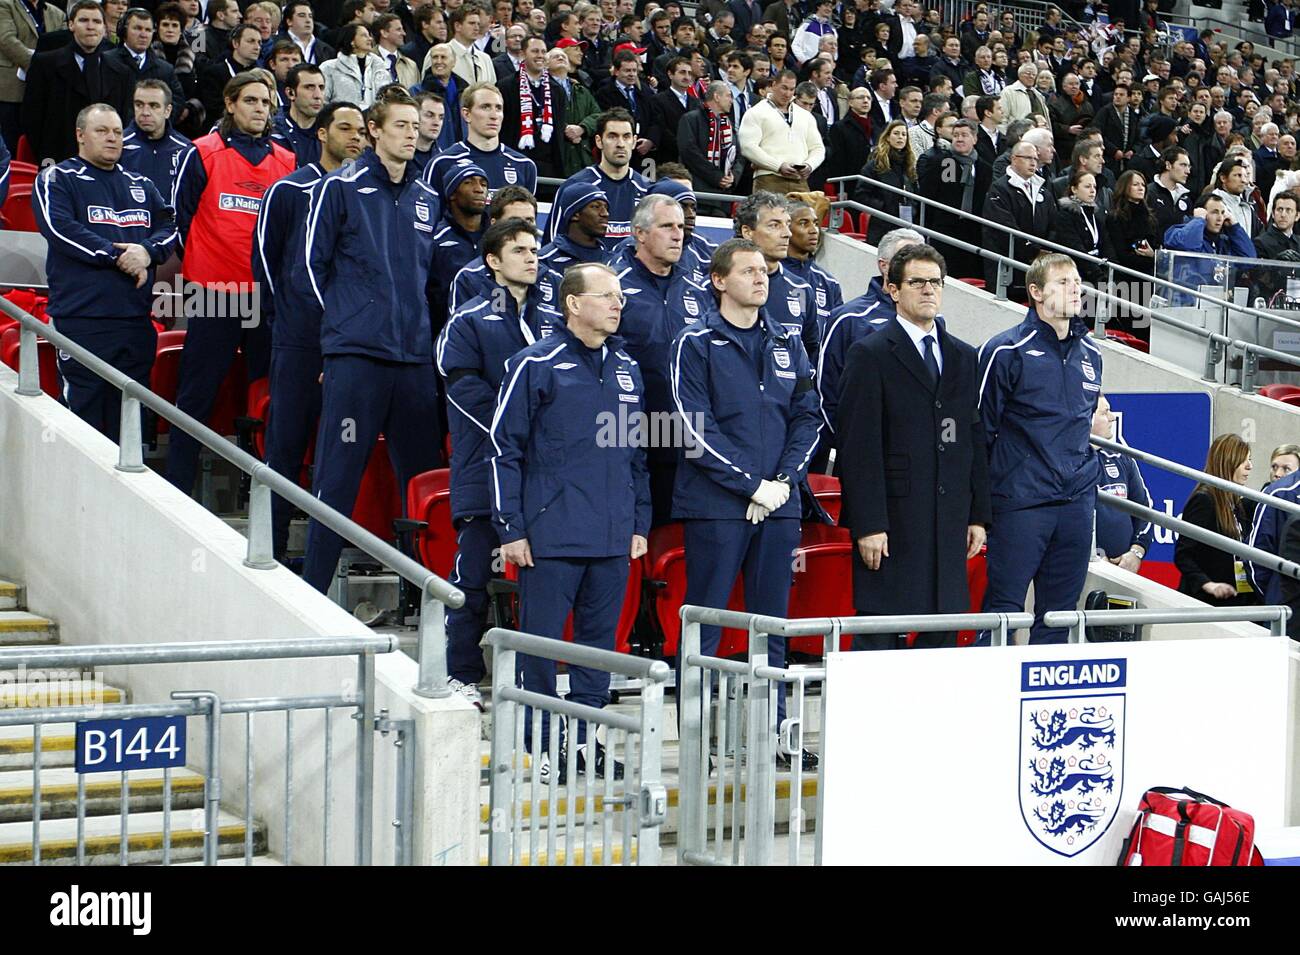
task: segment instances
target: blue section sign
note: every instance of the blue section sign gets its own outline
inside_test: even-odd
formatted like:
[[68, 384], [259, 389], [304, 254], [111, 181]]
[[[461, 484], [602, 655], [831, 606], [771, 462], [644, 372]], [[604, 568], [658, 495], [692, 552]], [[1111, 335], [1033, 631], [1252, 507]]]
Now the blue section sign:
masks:
[[[1137, 449], [1198, 469], [1204, 468], [1211, 439], [1211, 397], [1204, 393], [1108, 393], [1107, 398], [1119, 419], [1116, 430], [1116, 439]], [[1139, 462], [1139, 468], [1156, 510], [1175, 517], [1180, 514], [1195, 485], [1194, 481]], [[1153, 530], [1152, 546], [1147, 555], [1147, 561], [1173, 562], [1174, 531], [1157, 526]]]
[[76, 724], [75, 770], [79, 774], [101, 772], [183, 767], [185, 763], [186, 718], [182, 716], [82, 721]]
[[1121, 657], [1095, 660], [1026, 663], [1022, 664], [1022, 692], [1035, 693], [1048, 691], [1112, 689], [1126, 687], [1126, 660]]

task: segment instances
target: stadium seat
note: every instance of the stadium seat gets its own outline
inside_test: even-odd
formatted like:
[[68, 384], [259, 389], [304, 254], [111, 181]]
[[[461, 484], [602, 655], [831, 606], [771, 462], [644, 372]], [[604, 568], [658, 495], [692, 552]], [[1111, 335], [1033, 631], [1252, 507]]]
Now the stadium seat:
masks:
[[422, 565], [445, 579], [449, 578], [454, 564], [457, 547], [456, 536], [451, 518], [450, 495], [450, 469], [435, 469], [418, 474], [408, 482], [406, 494], [406, 514], [414, 532], [413, 553]]
[[26, 135], [20, 135], [13, 159], [18, 162], [24, 163], [28, 165], [38, 165], [38, 161]]
[[[61, 400], [62, 384], [57, 365], [57, 353], [53, 345], [44, 339], [38, 339], [38, 354], [40, 385], [45, 393], [56, 400]], [[15, 371], [19, 370], [20, 330], [16, 323], [6, 328], [0, 335], [0, 361]]]
[[808, 478], [809, 487], [813, 495], [834, 521], [838, 521], [841, 501], [841, 487], [839, 478], [832, 475], [809, 473]]
[[[49, 317], [46, 311], [48, 304], [48, 295], [28, 288], [11, 288], [1, 296], [15, 306], [41, 321], [48, 323]], [[10, 327], [18, 326], [17, 320], [10, 317], [0, 311], [0, 333]]]
[[351, 519], [381, 539], [392, 542], [395, 538], [394, 521], [402, 516], [402, 504], [397, 485], [397, 481], [387, 450], [384, 436], [380, 435], [370, 455], [358, 492]]
[[[649, 536], [644, 589], [644, 600], [653, 601], [654, 615], [663, 638], [662, 657], [676, 657], [681, 629], [680, 610], [685, 601], [686, 571], [683, 527], [679, 522], [652, 529]], [[720, 657], [745, 653], [747, 636], [743, 630], [725, 629], [719, 651]], [[743, 611], [743, 585], [738, 577], [728, 601], [728, 609]]]
[[1265, 385], [1259, 388], [1259, 394], [1263, 397], [1286, 403], [1291, 403], [1286, 399], [1300, 397], [1300, 386], [1279, 383]]
[[[248, 394], [245, 365], [242, 354], [237, 357], [224, 381], [207, 424], [219, 434], [224, 436], [237, 434], [235, 420], [245, 414]], [[158, 334], [155, 363], [151, 373], [150, 389], [168, 402], [175, 403], [185, 336], [184, 330], [169, 330]], [[166, 433], [170, 424], [159, 418], [157, 426], [158, 433]]]
[[39, 232], [32, 207], [31, 195], [32, 183], [15, 184], [11, 184], [8, 196], [0, 212], [5, 222], [5, 228], [10, 231]]
[[[838, 616], [852, 616], [854, 612], [852, 585], [852, 557], [853, 545], [848, 529], [821, 524], [803, 524], [800, 545], [795, 557], [793, 578], [787, 616], [791, 618]], [[789, 640], [790, 651], [817, 657], [823, 656], [824, 640], [820, 637], [807, 637]], [[836, 484], [834, 499], [836, 514], [839, 506], [838, 480], [831, 478]], [[814, 493], [829, 512], [828, 500], [814, 488]], [[849, 649], [851, 637], [845, 635], [841, 640], [841, 649]]]
[[975, 288], [986, 289], [986, 282], [983, 278], [963, 277], [958, 280]]
[[15, 160], [10, 163], [10, 188], [20, 185], [32, 186], [39, 172], [39, 167], [34, 164]]
[[1149, 353], [1149, 344], [1136, 336], [1121, 330], [1108, 328], [1106, 331], [1106, 337], [1110, 340], [1144, 353]]

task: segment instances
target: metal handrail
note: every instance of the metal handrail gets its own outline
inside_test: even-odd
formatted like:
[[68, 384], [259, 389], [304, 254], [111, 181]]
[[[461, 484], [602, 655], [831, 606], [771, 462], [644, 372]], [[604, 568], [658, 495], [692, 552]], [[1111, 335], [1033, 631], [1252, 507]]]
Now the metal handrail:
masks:
[[1211, 474], [1118, 442], [1092, 435], [1089, 441], [1096, 447], [1125, 455], [1178, 475], [1231, 493], [1257, 503], [1275, 507], [1284, 512], [1300, 515], [1300, 504], [1296, 504]]
[[[1261, 311], [1250, 306], [1239, 305], [1178, 284], [1169, 280], [1135, 270], [1069, 247], [990, 221], [984, 217], [952, 207], [926, 196], [859, 175], [852, 175], [827, 180], [830, 182], [862, 182], [938, 209], [946, 213], [990, 227], [1012, 238], [1031, 243], [1045, 250], [1068, 255], [1075, 259], [1106, 268], [1123, 275], [1152, 283], [1233, 311], [1300, 329], [1300, 320], [1286, 318]], [[832, 204], [833, 208], [853, 207], [868, 212], [874, 217], [878, 213], [870, 207], [853, 200], [840, 200]], [[942, 241], [949, 241], [940, 234]]]
[[445, 607], [461, 608], [465, 599], [463, 592], [339, 512], [324, 503], [191, 416], [149, 390], [62, 333], [0, 297], [0, 311], [19, 322], [20, 334], [18, 396], [41, 396], [37, 343], [39, 335], [122, 393], [118, 470], [130, 473], [146, 472], [142, 456], [141, 404], [149, 408], [174, 427], [183, 430], [251, 478], [248, 526], [248, 551], [244, 564], [252, 569], [272, 569], [278, 566], [271, 553], [271, 496], [273, 492], [376, 559], [419, 588], [421, 593], [419, 681], [413, 691], [428, 698], [443, 698], [452, 694], [447, 685]]
[[492, 628], [486, 635], [487, 642], [498, 649], [519, 651], [528, 655], [607, 671], [629, 677], [663, 683], [671, 676], [672, 670], [663, 662], [578, 644], [565, 642], [504, 628]]
[[955, 630], [997, 630], [1001, 628], [1019, 629], [1033, 625], [1033, 615], [1028, 613], [965, 613], [805, 618], [780, 618], [750, 613], [687, 604], [680, 609], [682, 622], [751, 630], [775, 636], [794, 637], [826, 635], [835, 627], [841, 635], [910, 632], [941, 632]]
[[1272, 636], [1284, 636], [1286, 623], [1291, 615], [1291, 609], [1283, 604], [1248, 607], [1211, 607], [1191, 609], [1137, 609], [1066, 611], [1052, 611], [1044, 614], [1044, 624], [1049, 627], [1067, 627], [1073, 632], [1071, 642], [1082, 642], [1082, 631], [1091, 626], [1120, 626], [1226, 622], [1245, 622], [1268, 623]]
[[1240, 541], [1115, 495], [1098, 490], [1098, 501], [1175, 531], [1180, 535], [1234, 555], [1286, 577], [1300, 579], [1300, 565]]

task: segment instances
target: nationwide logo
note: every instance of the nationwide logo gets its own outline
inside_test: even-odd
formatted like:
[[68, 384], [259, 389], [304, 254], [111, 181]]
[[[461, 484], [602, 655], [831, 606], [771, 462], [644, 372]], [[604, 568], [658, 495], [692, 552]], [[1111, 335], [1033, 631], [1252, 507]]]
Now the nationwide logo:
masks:
[[151, 224], [151, 216], [148, 209], [139, 209], [116, 210], [110, 207], [98, 206], [89, 206], [87, 210], [89, 224], [113, 226], [122, 228], [139, 227], [149, 228]]
[[1115, 819], [1122, 796], [1125, 722], [1125, 693], [1116, 691], [1126, 688], [1126, 659], [1097, 659], [1022, 664], [1018, 789], [1022, 816], [1033, 838], [1052, 852], [1072, 858], [1097, 842]]
[[253, 197], [236, 194], [220, 193], [219, 198], [219, 207], [220, 211], [235, 212], [257, 215], [260, 211], [262, 199], [258, 197]]

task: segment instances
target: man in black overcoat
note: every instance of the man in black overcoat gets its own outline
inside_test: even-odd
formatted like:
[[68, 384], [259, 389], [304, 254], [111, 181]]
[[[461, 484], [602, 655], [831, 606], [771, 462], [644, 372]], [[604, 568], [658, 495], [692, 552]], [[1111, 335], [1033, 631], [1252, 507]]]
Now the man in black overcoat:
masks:
[[[946, 267], [941, 253], [920, 243], [900, 249], [891, 262], [884, 290], [897, 302], [897, 317], [850, 348], [837, 421], [837, 466], [842, 478], [841, 526], [848, 527], [856, 546], [853, 575], [854, 603], [859, 615], [960, 613], [971, 610], [965, 562], [981, 550], [991, 510], [985, 437], [978, 408], [977, 351], [947, 332], [939, 315]], [[853, 649], [891, 649], [904, 647], [903, 634], [855, 636]], [[955, 632], [918, 634], [915, 647], [956, 646]]]

